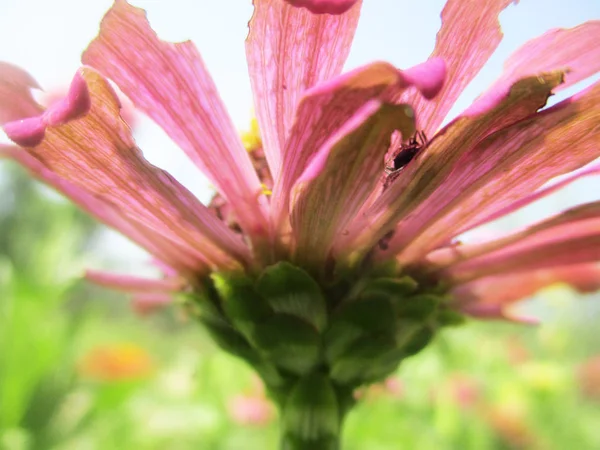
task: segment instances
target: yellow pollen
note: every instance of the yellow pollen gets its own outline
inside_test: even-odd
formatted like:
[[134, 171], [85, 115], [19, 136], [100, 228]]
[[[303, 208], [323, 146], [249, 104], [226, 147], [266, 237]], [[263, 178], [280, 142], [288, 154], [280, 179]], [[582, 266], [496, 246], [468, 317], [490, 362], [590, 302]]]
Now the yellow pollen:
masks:
[[241, 133], [241, 139], [244, 146], [247, 151], [251, 152], [258, 148], [262, 147], [262, 143], [259, 130], [258, 125], [256, 118], [252, 118], [250, 125], [250, 129]]
[[261, 183], [262, 190], [262, 194], [266, 196], [270, 196], [272, 194], [272, 190], [267, 187], [264, 183]]

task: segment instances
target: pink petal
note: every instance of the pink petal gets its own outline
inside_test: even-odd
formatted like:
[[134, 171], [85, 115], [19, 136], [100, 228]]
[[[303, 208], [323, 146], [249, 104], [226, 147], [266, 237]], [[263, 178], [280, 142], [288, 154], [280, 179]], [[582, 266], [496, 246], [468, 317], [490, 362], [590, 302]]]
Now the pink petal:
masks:
[[505, 63], [503, 74], [481, 97], [476, 100], [464, 114], [469, 115], [478, 114], [485, 110], [507, 91], [515, 81], [524, 77], [557, 70], [561, 70], [566, 72], [564, 83], [556, 87], [556, 91], [566, 88], [592, 75], [600, 70], [600, 47], [598, 43], [600, 39], [600, 21], [591, 21], [570, 29], [557, 29], [549, 31], [541, 36], [528, 42], [509, 57]]
[[125, 235], [163, 261], [167, 262], [182, 273], [192, 274], [196, 276], [207, 271], [202, 255], [185, 246], [178, 242], [174, 242], [167, 236], [149, 228], [144, 224], [129, 217], [115, 206], [99, 198], [63, 179], [47, 168], [33, 156], [19, 148], [0, 145], [0, 157], [12, 159], [28, 169], [34, 177], [46, 183], [66, 196], [84, 210], [99, 220]]
[[282, 154], [288, 134], [293, 122], [296, 107], [304, 91], [339, 74], [347, 57], [357, 24], [361, 5], [360, 0], [344, 14], [336, 15], [316, 15], [303, 8], [296, 8], [281, 0], [254, 0], [254, 14], [249, 24], [250, 30], [246, 43], [246, 50], [256, 112], [266, 157], [274, 179], [278, 177], [282, 162]]
[[296, 239], [296, 260], [309, 267], [324, 267], [334, 239], [347, 223], [354, 217], [381, 177], [381, 157], [389, 147], [392, 132], [399, 128], [404, 135], [414, 130], [414, 114], [409, 105], [386, 105], [374, 100], [365, 105], [325, 143], [311, 161], [294, 186], [292, 194], [290, 219]]
[[573, 208], [521, 231], [487, 243], [459, 246], [455, 250], [457, 256], [450, 266], [444, 270], [445, 274], [454, 280], [463, 282], [485, 276], [540, 269], [549, 267], [600, 261], [600, 202], [595, 202]]
[[[75, 84], [87, 90], [91, 103], [91, 109], [84, 117], [58, 126], [48, 125], [44, 140], [37, 146], [26, 150], [61, 178], [115, 206], [133, 220], [141, 223], [202, 254], [210, 267], [237, 268], [240, 262], [249, 261], [249, 252], [241, 239], [210, 213], [195, 197], [168, 174], [149, 164], [143, 157], [132, 138], [130, 128], [120, 119], [118, 100], [107, 81], [89, 67], [77, 72]], [[82, 84], [77, 79], [82, 79], [86, 82]]]
[[528, 119], [496, 133], [469, 150], [451, 166], [451, 175], [440, 184], [411, 216], [401, 223], [397, 233], [398, 238], [389, 245], [392, 250], [403, 248], [400, 258], [404, 261], [414, 260], [453, 237], [499, 215], [504, 208], [507, 213], [512, 203], [526, 197], [554, 177], [573, 171], [591, 162], [600, 155], [600, 82], [585, 91]]
[[184, 284], [183, 280], [179, 278], [151, 279], [106, 272], [87, 270], [84, 277], [89, 281], [95, 284], [112, 289], [128, 292], [143, 292], [166, 293], [179, 291], [183, 288]]
[[565, 82], [555, 90], [564, 89], [594, 74], [600, 70], [600, 24], [600, 20], [593, 20], [569, 29], [556, 29], [548, 31], [539, 37], [531, 40], [525, 44], [508, 58], [504, 65], [504, 71], [498, 82], [518, 79], [529, 75], [556, 70], [566, 70]]
[[581, 293], [590, 293], [600, 289], [600, 265], [596, 263], [581, 264], [565, 266], [507, 275], [485, 277], [463, 285], [456, 287], [453, 292], [456, 302], [464, 308], [486, 308], [503, 307], [507, 305], [530, 297], [540, 290], [557, 283], [566, 283]]
[[83, 116], [89, 111], [91, 105], [89, 95], [85, 81], [80, 76], [75, 76], [66, 97], [59, 101], [55, 102], [41, 114], [37, 116], [6, 123], [4, 126], [4, 130], [8, 137], [16, 143], [24, 147], [34, 147], [40, 143], [44, 138], [46, 127], [51, 126], [58, 126]]
[[84, 63], [96, 68], [116, 82], [121, 90], [132, 100], [136, 107], [142, 110], [158, 123], [208, 177], [233, 208], [240, 225], [250, 236], [264, 236], [267, 232], [266, 214], [259, 201], [262, 192], [260, 183], [249, 157], [240, 140], [197, 50], [191, 42], [173, 44], [159, 40], [149, 25], [144, 11], [131, 6], [123, 0], [117, 0], [102, 22], [100, 33], [84, 53], [82, 59]]
[[[446, 188], [447, 183], [456, 179], [454, 173], [462, 156], [474, 149], [481, 140], [499, 130], [528, 117], [544, 105], [553, 87], [559, 84], [562, 78], [561, 73], [554, 73], [541, 76], [519, 80], [505, 97], [486, 113], [479, 116], [459, 118], [449, 124], [437, 134], [418, 158], [405, 168], [369, 209], [352, 224], [347, 235], [340, 238], [336, 245], [342, 252], [342, 257], [350, 257], [349, 252], [354, 252], [356, 257], [369, 251], [384, 235], [394, 230], [399, 220], [404, 220], [412, 223], [414, 216], [421, 214], [429, 215], [436, 211], [437, 206], [428, 202], [425, 210], [426, 200], [437, 191], [446, 195], [454, 193]], [[387, 259], [410, 242], [419, 230], [413, 227], [408, 228], [401, 223], [389, 245], [389, 250], [381, 252], [380, 258]]]
[[584, 177], [591, 176], [596, 176], [600, 175], [600, 164], [595, 164], [587, 169], [575, 173], [542, 189], [526, 195], [516, 200], [504, 207], [495, 211], [491, 214], [483, 219], [478, 223], [468, 225], [472, 229], [484, 224], [491, 222], [521, 209], [549, 195], [550, 195], [572, 183], [579, 180]]
[[427, 101], [414, 95], [409, 94], [401, 100], [411, 103], [417, 112], [418, 128], [425, 131], [427, 135], [432, 135], [438, 128], [464, 89], [486, 63], [501, 41], [502, 37], [498, 16], [513, 0], [474, 0], [466, 2], [462, 0], [448, 0], [442, 12], [442, 24], [437, 36], [436, 45], [431, 57], [444, 59], [448, 73], [447, 80], [440, 94], [433, 101]]
[[40, 89], [39, 85], [28, 73], [16, 66], [4, 62], [0, 62], [0, 126], [8, 122], [24, 119], [42, 114], [43, 109], [34, 99], [31, 93], [31, 89]]
[[289, 4], [296, 7], [303, 7], [315, 14], [342, 14], [349, 10], [359, 0], [284, 0]]
[[141, 316], [144, 316], [155, 312], [169, 305], [173, 302], [173, 298], [169, 295], [160, 293], [138, 293], [140, 294], [133, 295], [131, 301], [133, 310]]
[[540, 321], [534, 317], [522, 316], [513, 312], [508, 308], [501, 305], [473, 304], [475, 305], [467, 305], [461, 308], [461, 312], [474, 317], [478, 319], [507, 321], [524, 325], [539, 325]]
[[[286, 145], [282, 170], [273, 189], [272, 206], [275, 222], [280, 225], [287, 219], [289, 197], [292, 187], [318, 149], [364, 105], [374, 99], [385, 100], [396, 96], [413, 85], [424, 95], [433, 96], [443, 84], [445, 72], [443, 62], [433, 59], [405, 71], [401, 71], [386, 63], [378, 62], [349, 72], [309, 90], [300, 102], [293, 127]], [[383, 169], [385, 151], [380, 154], [380, 164]], [[410, 136], [415, 130], [405, 130]]]

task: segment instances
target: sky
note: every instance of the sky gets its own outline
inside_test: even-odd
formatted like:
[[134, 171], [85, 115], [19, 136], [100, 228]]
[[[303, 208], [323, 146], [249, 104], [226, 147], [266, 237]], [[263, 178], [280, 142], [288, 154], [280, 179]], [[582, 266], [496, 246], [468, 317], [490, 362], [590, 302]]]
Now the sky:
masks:
[[[46, 90], [60, 89], [67, 86], [80, 63], [80, 56], [87, 44], [97, 33], [100, 20], [112, 2], [108, 0], [0, 0], [0, 60], [11, 62], [29, 71]], [[191, 39], [199, 49], [236, 126], [243, 130], [248, 125], [252, 112], [252, 96], [245, 62], [244, 41], [252, 9], [251, 0], [131, 0], [133, 4], [147, 9], [150, 22], [161, 39], [175, 41]], [[444, 0], [364, 0], [361, 17], [353, 46], [345, 68], [349, 69], [377, 60], [385, 60], [400, 68], [407, 68], [425, 60], [433, 48], [440, 21], [439, 17]], [[590, 19], [600, 19], [600, 0], [521, 0], [518, 4], [509, 6], [500, 17], [505, 37], [487, 65], [467, 88], [451, 112], [450, 117], [459, 113], [500, 74], [504, 59], [526, 41], [556, 27], [571, 27]], [[204, 201], [208, 201], [211, 194], [208, 184], [164, 133], [148, 119], [142, 118], [136, 132], [137, 143], [151, 162], [169, 171]], [[583, 182], [533, 209], [529, 216], [545, 215], [571, 205], [600, 198], [598, 180]], [[573, 88], [552, 99], [557, 101], [574, 92]]]

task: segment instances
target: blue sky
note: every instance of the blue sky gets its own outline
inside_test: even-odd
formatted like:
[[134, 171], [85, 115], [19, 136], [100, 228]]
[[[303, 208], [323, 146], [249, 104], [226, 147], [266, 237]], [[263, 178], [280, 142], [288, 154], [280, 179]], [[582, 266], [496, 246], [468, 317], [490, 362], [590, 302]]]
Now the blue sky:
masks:
[[[81, 52], [96, 34], [101, 17], [112, 2], [108, 0], [0, 0], [0, 59], [14, 63], [28, 70], [46, 90], [67, 85], [78, 66]], [[241, 128], [245, 127], [251, 114], [252, 101], [244, 54], [244, 40], [252, 11], [251, 0], [138, 0], [131, 2], [147, 10], [154, 28], [164, 40], [193, 40], [199, 49], [236, 124]], [[401, 68], [409, 67], [425, 60], [433, 47], [444, 0], [364, 0], [363, 12], [353, 47], [346, 68], [351, 68], [376, 60], [386, 60]], [[600, 19], [600, 0], [523, 0], [517, 5], [512, 5], [500, 16], [505, 37], [497, 52], [466, 91], [451, 114], [458, 113], [500, 74], [503, 60], [523, 43], [553, 27], [570, 27], [591, 19]], [[208, 185], [164, 134], [148, 120], [143, 119], [136, 136], [148, 159], [171, 172], [205, 201], [210, 197]], [[539, 207], [539, 211], [555, 211], [568, 205], [599, 198], [593, 191], [599, 191], [597, 181], [593, 190], [591, 182], [583, 182]]]

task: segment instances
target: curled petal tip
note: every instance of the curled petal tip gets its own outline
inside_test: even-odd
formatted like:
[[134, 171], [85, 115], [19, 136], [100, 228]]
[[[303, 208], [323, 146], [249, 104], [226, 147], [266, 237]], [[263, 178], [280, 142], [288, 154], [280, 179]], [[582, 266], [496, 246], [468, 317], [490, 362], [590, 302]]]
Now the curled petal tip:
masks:
[[51, 126], [57, 126], [78, 118], [86, 114], [89, 110], [91, 106], [91, 100], [87, 84], [80, 72], [76, 72], [66, 97], [52, 105], [44, 114], [46, 123]]
[[283, 0], [292, 6], [297, 7], [303, 7], [315, 14], [326, 14], [339, 15], [344, 13], [354, 6], [359, 0]]
[[4, 131], [8, 137], [10, 139], [21, 147], [35, 147], [43, 140], [45, 133], [46, 125], [41, 116], [37, 116], [31, 118], [19, 120], [7, 123], [3, 128]]
[[421, 92], [424, 97], [428, 99], [434, 98], [441, 90], [444, 85], [447, 71], [445, 60], [439, 57], [434, 57], [421, 64], [413, 67], [405, 71], [405, 75]]
[[34, 147], [41, 143], [44, 137], [47, 126], [58, 126], [83, 116], [90, 110], [91, 104], [91, 100], [87, 84], [80, 72], [77, 72], [72, 82], [68, 93], [66, 97], [50, 106], [46, 111], [39, 115], [32, 117], [6, 123], [3, 128], [7, 136], [14, 142], [23, 147]]

